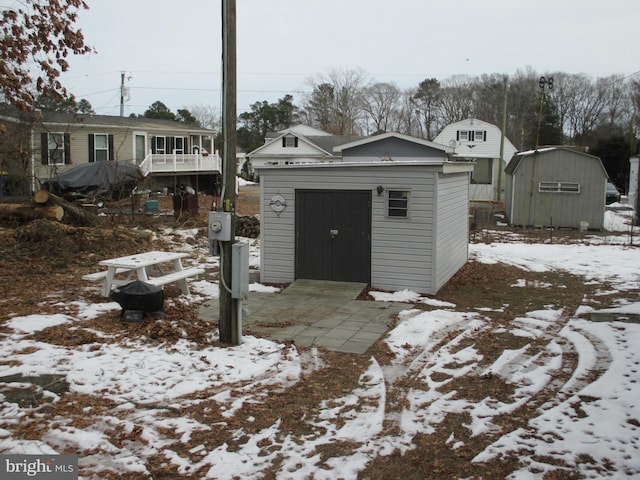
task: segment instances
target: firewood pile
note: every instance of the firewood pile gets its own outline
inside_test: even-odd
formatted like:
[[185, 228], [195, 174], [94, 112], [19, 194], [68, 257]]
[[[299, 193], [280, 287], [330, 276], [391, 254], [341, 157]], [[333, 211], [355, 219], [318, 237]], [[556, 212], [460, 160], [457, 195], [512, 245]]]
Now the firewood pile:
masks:
[[34, 220], [41, 219], [48, 219], [76, 226], [95, 226], [98, 222], [97, 214], [93, 208], [86, 208], [81, 205], [77, 205], [68, 201], [45, 190], [39, 190], [34, 193], [31, 202], [23, 203], [12, 203], [0, 204], [0, 220], [21, 224], [27, 223]]
[[237, 216], [235, 226], [235, 235], [237, 236], [249, 238], [257, 238], [260, 233], [260, 221], [257, 217], [253, 216]]

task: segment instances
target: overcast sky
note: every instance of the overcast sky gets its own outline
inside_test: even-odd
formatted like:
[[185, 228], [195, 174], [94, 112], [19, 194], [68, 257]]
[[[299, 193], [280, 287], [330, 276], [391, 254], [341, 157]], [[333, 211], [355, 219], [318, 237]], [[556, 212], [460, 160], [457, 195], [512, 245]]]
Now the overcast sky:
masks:
[[[459, 74], [476, 76], [487, 73], [513, 74], [519, 69], [532, 68], [539, 73], [557, 71], [602, 76], [613, 74], [629, 75], [640, 71], [640, 61], [637, 55], [640, 2], [636, 0], [537, 0], [525, 2], [511, 0], [455, 1], [396, 0], [391, 2], [364, 0], [237, 0], [238, 114], [248, 110], [255, 101], [275, 101], [290, 93], [297, 105], [302, 105], [302, 93], [310, 90], [308, 79], [335, 69], [361, 69], [375, 81], [392, 82], [403, 88], [416, 87], [421, 80], [434, 77], [440, 80]], [[157, 99], [173, 110], [200, 105], [220, 106], [221, 84], [221, 0], [85, 0], [91, 9], [81, 12], [78, 25], [83, 30], [87, 44], [95, 48], [97, 53], [71, 60], [71, 71], [63, 76], [63, 83], [79, 98], [86, 98], [99, 114], [118, 115], [120, 75], [125, 71], [131, 98], [125, 103], [125, 114], [142, 113]]]

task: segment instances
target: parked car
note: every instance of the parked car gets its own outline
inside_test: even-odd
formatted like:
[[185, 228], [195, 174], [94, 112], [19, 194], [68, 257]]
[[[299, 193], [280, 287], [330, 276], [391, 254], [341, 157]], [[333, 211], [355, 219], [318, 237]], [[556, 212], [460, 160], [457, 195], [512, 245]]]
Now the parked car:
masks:
[[620, 201], [620, 194], [616, 187], [611, 182], [607, 182], [606, 187], [606, 205], [609, 205]]

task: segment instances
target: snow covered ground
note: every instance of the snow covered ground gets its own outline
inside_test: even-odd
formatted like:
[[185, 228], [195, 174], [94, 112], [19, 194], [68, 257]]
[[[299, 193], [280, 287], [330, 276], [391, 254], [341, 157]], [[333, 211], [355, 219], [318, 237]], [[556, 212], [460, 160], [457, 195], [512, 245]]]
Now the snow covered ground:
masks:
[[[512, 319], [508, 327], [495, 328], [487, 311], [459, 311], [455, 305], [407, 292], [378, 294], [377, 301], [423, 301], [434, 309], [402, 311], [399, 324], [384, 339], [393, 355], [389, 364], [380, 365], [373, 356], [350, 393], [321, 403], [304, 421], [310, 426], [308, 435], [292, 437], [279, 422], [256, 432], [248, 425], [236, 425], [233, 438], [246, 438], [232, 450], [226, 443], [209, 449], [204, 443], [182, 451], [163, 433], [167, 428], [181, 435], [181, 442], [188, 445], [194, 432], [206, 432], [213, 428], [188, 415], [170, 419], [158, 414], [158, 409], [186, 410], [198, 401], [188, 393], [217, 391], [213, 398], [230, 424], [244, 402], [259, 402], [264, 386], [286, 388], [302, 380], [310, 364], [322, 369], [317, 350], [303, 352], [289, 346], [247, 336], [240, 347], [199, 349], [185, 339], [168, 349], [134, 340], [113, 344], [97, 342], [76, 347], [58, 346], [30, 339], [30, 334], [61, 323], [74, 329], [103, 312], [120, 309], [116, 303], [89, 304], [78, 301], [79, 313], [71, 315], [67, 305], [60, 305], [60, 314], [21, 317], [9, 315], [2, 341], [0, 376], [16, 374], [33, 375], [55, 373], [65, 375], [72, 393], [98, 394], [117, 403], [117, 412], [86, 408], [91, 422], [80, 429], [60, 419], [39, 414], [39, 420], [51, 426], [37, 441], [20, 438], [13, 433], [16, 426], [34, 415], [30, 408], [7, 402], [0, 391], [0, 453], [54, 453], [76, 449], [81, 469], [90, 473], [102, 469], [120, 472], [123, 478], [135, 473], [148, 474], [147, 459], [160, 455], [186, 477], [192, 471], [204, 472], [200, 478], [258, 478], [274, 470], [278, 478], [354, 479], [375, 457], [411, 451], [415, 434], [431, 434], [449, 413], [468, 413], [468, 437], [487, 435], [500, 430], [498, 420], [527, 404], [537, 404], [537, 415], [490, 443], [472, 459], [479, 464], [513, 454], [520, 456], [521, 465], [509, 479], [542, 479], [546, 471], [564, 469], [592, 478], [640, 478], [640, 324], [626, 321], [594, 322], [587, 320], [594, 307], [588, 300], [574, 312], [555, 304]], [[607, 228], [613, 232], [605, 237], [585, 235], [574, 244], [525, 243], [515, 232], [506, 242], [470, 245], [472, 262], [506, 263], [527, 272], [564, 271], [583, 277], [585, 282], [608, 285], [607, 293], [618, 292], [616, 303], [599, 309], [622, 316], [640, 315], [640, 248], [629, 245], [631, 230], [625, 212], [607, 213]], [[495, 375], [514, 386], [510, 399], [486, 397], [482, 400], [463, 398], [441, 388], [450, 382], [469, 375]], [[504, 351], [490, 366], [480, 366], [484, 357], [472, 340], [477, 333], [494, 330], [495, 335], [506, 332], [522, 338], [523, 347]], [[353, 442], [353, 451], [319, 465], [318, 448], [333, 442]], [[190, 297], [180, 301], [197, 302], [218, 294], [215, 283], [195, 282]], [[392, 386], [405, 397], [399, 416], [387, 417], [387, 393]], [[563, 384], [554, 384], [553, 376], [563, 368], [563, 359], [572, 352], [578, 354], [574, 369]], [[143, 432], [137, 442], [112, 443], [106, 431]], [[447, 442], [451, 449], [465, 449], [465, 441], [452, 433]], [[259, 261], [259, 247], [254, 241], [251, 248], [253, 265]], [[397, 380], [410, 374], [414, 380], [402, 388]], [[47, 400], [58, 402], [63, 397], [44, 391]], [[384, 422], [395, 422], [397, 429], [384, 428]], [[204, 260], [214, 265], [218, 260], [205, 256]], [[512, 288], [521, 288], [525, 282], [516, 282]]]

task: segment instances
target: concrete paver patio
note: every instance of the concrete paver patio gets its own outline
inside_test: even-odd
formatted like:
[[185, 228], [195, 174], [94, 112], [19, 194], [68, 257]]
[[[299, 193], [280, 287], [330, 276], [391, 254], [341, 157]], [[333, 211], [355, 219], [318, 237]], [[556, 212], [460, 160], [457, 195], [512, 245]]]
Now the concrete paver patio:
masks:
[[[250, 292], [247, 299], [243, 301], [243, 333], [269, 338], [278, 341], [293, 341], [296, 345], [307, 346], [316, 346], [333, 351], [362, 354], [388, 331], [395, 315], [401, 311], [412, 308], [412, 304], [397, 302], [379, 302], [356, 299], [367, 285], [362, 283], [334, 282], [311, 280], [297, 280], [280, 293], [268, 293]], [[206, 320], [217, 322], [219, 317], [219, 306], [217, 298], [200, 307], [200, 317]]]

